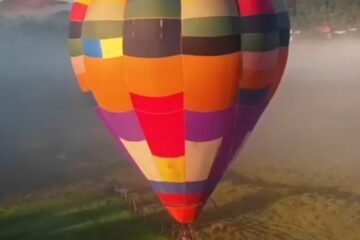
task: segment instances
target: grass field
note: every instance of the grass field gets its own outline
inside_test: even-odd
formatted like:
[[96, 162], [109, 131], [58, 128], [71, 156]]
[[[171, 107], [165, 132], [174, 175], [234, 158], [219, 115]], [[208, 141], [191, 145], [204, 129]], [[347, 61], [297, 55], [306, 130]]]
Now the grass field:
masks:
[[117, 197], [87, 198], [60, 199], [45, 199], [17, 204], [8, 204], [0, 208], [0, 239], [3, 240], [64, 240], [76, 240], [80, 239], [93, 240], [120, 239], [147, 240], [165, 240], [166, 238], [157, 233], [140, 220], [136, 218], [130, 209]]
[[[233, 171], [229, 171], [226, 178], [220, 183], [212, 198], [206, 206], [195, 227], [200, 240], [341, 240], [358, 240], [360, 236], [360, 198], [357, 194], [326, 186], [310, 186], [300, 179], [297, 184], [266, 181], [259, 179], [252, 179], [245, 176], [246, 171], [240, 172], [235, 164]], [[119, 178], [104, 179], [93, 182], [89, 181], [69, 186], [51, 188], [15, 198], [6, 199], [0, 203], [0, 240], [113, 240], [118, 239], [141, 240], [169, 240], [171, 235], [170, 226], [174, 223], [160, 204], [149, 187], [141, 185], [141, 176], [126, 179], [137, 184], [125, 183], [136, 192], [137, 211], [136, 215], [130, 201], [124, 201], [121, 195], [115, 193], [110, 187], [114, 184], [120, 184], [127, 181], [118, 173]], [[273, 168], [274, 173], [281, 171]], [[162, 229], [166, 236], [160, 233]]]

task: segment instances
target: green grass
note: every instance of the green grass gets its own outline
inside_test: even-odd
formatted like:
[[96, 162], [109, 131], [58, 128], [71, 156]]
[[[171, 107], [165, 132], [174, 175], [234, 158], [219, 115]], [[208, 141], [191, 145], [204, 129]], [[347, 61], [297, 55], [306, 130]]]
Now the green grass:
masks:
[[79, 240], [85, 239], [88, 240], [111, 240], [119, 239], [134, 240], [165, 240], [166, 238], [157, 233], [143, 221], [136, 218], [130, 209], [121, 202], [118, 198], [107, 197], [105, 198], [98, 198], [64, 199], [59, 200], [49, 199], [42, 199], [41, 201], [27, 202], [14, 206], [12, 205], [0, 207], [0, 240]]

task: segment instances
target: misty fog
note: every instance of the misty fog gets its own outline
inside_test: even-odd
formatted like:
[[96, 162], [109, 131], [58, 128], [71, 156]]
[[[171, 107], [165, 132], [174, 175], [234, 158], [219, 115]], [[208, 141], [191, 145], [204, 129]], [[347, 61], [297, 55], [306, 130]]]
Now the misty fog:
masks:
[[[38, 189], [44, 187], [104, 175], [109, 170], [127, 164], [123, 159], [116, 145], [100, 122], [80, 91], [71, 68], [67, 46], [67, 33], [65, 28], [41, 28], [18, 25], [17, 27], [2, 26], [0, 44], [0, 177], [0, 196]], [[279, 169], [280, 177], [272, 176], [272, 181], [283, 181], [292, 182], [292, 174], [300, 174], [306, 183], [316, 183], [320, 181], [333, 187], [348, 187], [349, 183], [359, 180], [358, 171], [360, 164], [360, 104], [360, 40], [355, 38], [341, 38], [330, 40], [312, 40], [307, 37], [302, 39], [295, 39], [291, 47], [289, 64], [282, 84], [275, 98], [260, 121], [256, 130], [241, 155], [241, 159], [235, 163], [242, 168], [243, 174], [255, 178], [267, 179], [273, 168]], [[82, 164], [94, 167], [81, 172]], [[360, 186], [355, 186], [353, 190], [360, 190]], [[269, 171], [257, 171], [262, 168]]]
[[[238, 164], [244, 169], [243, 173], [252, 175], [252, 177], [270, 180], [271, 170], [276, 167], [278, 176], [271, 175], [271, 181], [287, 183], [335, 187], [354, 192], [360, 193], [360, 178], [358, 171], [360, 164], [360, 150], [359, 146], [360, 134], [360, 38], [346, 38], [346, 37], [330, 40], [312, 40], [310, 36], [303, 39], [296, 40], [292, 43], [288, 66], [283, 82], [277, 94], [259, 123], [252, 137], [242, 155], [243, 159]], [[262, 167], [263, 171], [259, 171]]]
[[[65, 28], [61, 29], [41, 28], [33, 24], [19, 25], [14, 26], [9, 24], [1, 29], [0, 51], [1, 55], [0, 68], [0, 104], [0, 196], [12, 193], [35, 189], [50, 183], [64, 183], [75, 179], [80, 176], [74, 169], [85, 161], [94, 164], [101, 162], [105, 170], [107, 164], [119, 163], [120, 154], [112, 140], [108, 135], [79, 90], [71, 68], [67, 45], [67, 32]], [[98, 168], [100, 175], [102, 168]]]

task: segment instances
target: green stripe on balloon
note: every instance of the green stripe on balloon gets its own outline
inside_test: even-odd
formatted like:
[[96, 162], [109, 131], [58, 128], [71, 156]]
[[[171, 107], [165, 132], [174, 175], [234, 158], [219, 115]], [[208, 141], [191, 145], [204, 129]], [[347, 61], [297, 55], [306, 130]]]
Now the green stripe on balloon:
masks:
[[70, 53], [71, 57], [74, 57], [83, 55], [83, 50], [82, 39], [69, 39], [69, 43]]
[[242, 50], [245, 51], [261, 52], [274, 50], [275, 49], [279, 47], [279, 33], [277, 32], [274, 32], [270, 33], [251, 33], [243, 34], [242, 37]]
[[126, 19], [134, 19], [155, 18], [181, 18], [181, 0], [137, 0], [135, 1], [129, 1], [126, 8]]
[[182, 36], [188, 36], [209, 37], [214, 37], [223, 36], [236, 35], [240, 34], [240, 22], [238, 17], [232, 17], [226, 16], [228, 17], [210, 17], [202, 18], [186, 19], [182, 20]]
[[124, 22], [122, 21], [86, 21], [83, 26], [83, 30], [82, 34], [84, 38], [98, 39], [115, 38], [122, 37], [123, 35], [123, 30]]

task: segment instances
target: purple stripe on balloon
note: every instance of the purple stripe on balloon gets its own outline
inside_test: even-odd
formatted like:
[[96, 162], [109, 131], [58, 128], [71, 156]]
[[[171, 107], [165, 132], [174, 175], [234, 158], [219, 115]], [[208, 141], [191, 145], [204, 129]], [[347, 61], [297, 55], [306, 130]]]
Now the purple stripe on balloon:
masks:
[[206, 188], [208, 181], [207, 179], [206, 181], [190, 182], [179, 183], [165, 182], [158, 182], [152, 181], [151, 184], [153, 188], [156, 192], [172, 194], [186, 194], [201, 193], [206, 192]]
[[[254, 129], [259, 119], [266, 108], [267, 107], [267, 103], [265, 102], [260, 104], [253, 106], [238, 105], [237, 109], [238, 109], [236, 118], [235, 123], [234, 133], [232, 147], [232, 152], [233, 156], [236, 152], [238, 152], [240, 148], [242, 148], [247, 140], [249, 133], [251, 133]], [[234, 156], [230, 157], [233, 158]], [[232, 160], [231, 158], [230, 161]]]
[[192, 141], [198, 142], [209, 141], [217, 139], [225, 135], [229, 128], [229, 125], [235, 116], [235, 107], [232, 107], [225, 110], [214, 112], [202, 112], [186, 111], [186, 139]]
[[267, 106], [266, 102], [253, 106], [247, 106], [239, 105], [238, 108], [238, 112], [236, 120], [235, 130], [235, 134], [233, 140], [233, 149], [232, 154], [237, 154], [235, 153], [241, 150], [241, 149], [245, 144], [248, 138], [249, 134], [253, 131], [261, 116]]
[[140, 141], [145, 139], [144, 134], [135, 111], [122, 112], [112, 113], [114, 112], [109, 112], [101, 108], [97, 108], [96, 110], [102, 119], [112, 128], [114, 133], [118, 137], [116, 138], [121, 138], [130, 141]]
[[241, 147], [242, 148], [247, 139], [249, 133], [253, 130], [261, 115], [265, 109], [268, 103], [266, 103], [253, 106], [243, 106], [237, 105], [236, 115], [233, 120], [232, 127], [227, 133], [224, 137], [211, 171], [210, 176], [211, 179], [220, 178], [224, 173], [234, 159], [235, 155]]
[[238, 112], [236, 120], [238, 130], [239, 129], [246, 128], [247, 132], [252, 131], [255, 127], [260, 117], [266, 108], [267, 106], [267, 102], [266, 102], [253, 106], [249, 106], [239, 105], [238, 108]]
[[222, 176], [233, 156], [233, 151], [234, 153], [233, 146], [233, 140], [235, 135], [234, 128], [235, 127], [233, 123], [232, 122], [231, 127], [227, 133], [223, 138], [222, 144], [221, 145], [218, 151], [217, 156], [212, 167], [211, 173], [210, 174], [210, 178], [216, 178]]
[[135, 169], [137, 169], [139, 173], [141, 173], [145, 178], [145, 176], [136, 163], [136, 162], [131, 156], [127, 150], [124, 145], [119, 138], [119, 137], [113, 126], [109, 121], [108, 123], [108, 119], [105, 114], [104, 116], [105, 111], [99, 107], [95, 108], [95, 110], [97, 114], [112, 135], [117, 143], [121, 151], [125, 157], [126, 158], [128, 159]]

